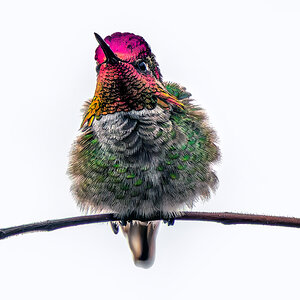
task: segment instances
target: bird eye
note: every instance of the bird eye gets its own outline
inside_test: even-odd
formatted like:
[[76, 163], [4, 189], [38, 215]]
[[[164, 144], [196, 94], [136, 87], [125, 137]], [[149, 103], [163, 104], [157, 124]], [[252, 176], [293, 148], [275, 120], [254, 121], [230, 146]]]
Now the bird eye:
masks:
[[141, 61], [140, 61], [137, 66], [138, 66], [138, 69], [142, 72], [146, 72], [147, 70], [147, 66], [145, 62]]

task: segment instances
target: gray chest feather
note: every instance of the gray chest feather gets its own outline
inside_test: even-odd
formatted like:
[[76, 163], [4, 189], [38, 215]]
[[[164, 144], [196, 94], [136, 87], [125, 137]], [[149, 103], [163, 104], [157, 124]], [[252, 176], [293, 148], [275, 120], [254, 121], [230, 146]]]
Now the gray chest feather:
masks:
[[152, 110], [145, 109], [140, 111], [122, 112], [103, 116], [98, 122], [94, 122], [93, 129], [97, 136], [102, 149], [115, 154], [131, 163], [151, 162], [149, 160], [155, 160], [162, 155], [166, 148], [172, 143], [177, 142], [170, 138], [175, 129], [174, 126], [170, 120], [170, 113], [158, 107]]

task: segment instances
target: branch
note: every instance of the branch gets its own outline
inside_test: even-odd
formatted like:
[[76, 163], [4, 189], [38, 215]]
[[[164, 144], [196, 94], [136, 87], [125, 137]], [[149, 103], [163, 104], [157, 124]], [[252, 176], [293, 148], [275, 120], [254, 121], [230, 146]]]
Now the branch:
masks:
[[[262, 225], [279, 226], [300, 228], [300, 218], [273, 216], [246, 214], [222, 212], [220, 213], [214, 212], [181, 212], [180, 215], [174, 218], [175, 220], [194, 221], [206, 221], [222, 223], [226, 225], [243, 224], [253, 224]], [[93, 215], [83, 216], [61, 219], [49, 220], [41, 222], [0, 229], [0, 239], [4, 239], [8, 237], [28, 232], [43, 231], [51, 231], [63, 228], [87, 224], [113, 221], [117, 221], [121, 220], [113, 215], [115, 214], [101, 214], [97, 215]], [[146, 220], [161, 220], [159, 216]]]

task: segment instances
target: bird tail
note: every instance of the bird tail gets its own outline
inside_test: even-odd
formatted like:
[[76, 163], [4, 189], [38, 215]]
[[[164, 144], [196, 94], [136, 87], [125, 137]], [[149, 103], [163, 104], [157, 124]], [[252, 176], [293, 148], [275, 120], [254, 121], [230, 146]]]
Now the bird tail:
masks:
[[155, 257], [155, 247], [156, 237], [158, 230], [160, 221], [150, 221], [146, 222], [140, 221], [132, 221], [127, 223], [125, 226], [121, 226], [122, 230], [128, 241], [130, 248], [132, 252], [135, 265], [140, 267], [147, 268], [151, 267], [153, 265]]

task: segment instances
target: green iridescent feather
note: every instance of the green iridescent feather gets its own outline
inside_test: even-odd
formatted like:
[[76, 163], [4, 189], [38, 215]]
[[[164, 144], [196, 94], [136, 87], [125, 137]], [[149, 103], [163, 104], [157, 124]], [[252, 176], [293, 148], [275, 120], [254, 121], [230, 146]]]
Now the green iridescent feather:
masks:
[[[197, 194], [203, 199], [208, 199], [211, 190], [215, 190], [218, 180], [210, 166], [211, 162], [217, 161], [219, 157], [219, 150], [215, 143], [216, 139], [214, 131], [207, 125], [205, 113], [201, 108], [193, 104], [189, 93], [183, 88], [177, 84], [168, 82], [165, 86], [169, 93], [177, 97], [184, 105], [185, 109], [174, 109], [171, 113], [170, 119], [174, 128], [168, 135], [164, 129], [171, 125], [165, 124], [157, 134], [156, 139], [166, 138], [166, 142], [175, 140], [167, 149], [155, 168], [160, 175], [160, 189], [165, 190], [172, 186], [177, 186], [177, 193]], [[138, 205], [139, 201], [148, 201], [156, 188], [150, 179], [151, 175], [146, 172], [153, 172], [154, 165], [144, 164], [134, 166], [116, 154], [102, 149], [101, 144], [92, 130], [88, 130], [78, 138], [73, 148], [69, 174], [74, 178], [76, 183], [72, 188], [80, 202], [81, 207], [98, 210], [102, 208], [107, 209], [114, 207], [113, 202], [121, 201], [126, 206], [133, 202]], [[162, 210], [161, 198], [153, 202], [153, 213]], [[108, 195], [112, 198], [112, 202], [108, 205], [106, 200], [102, 200], [101, 195]], [[186, 138], [179, 143], [175, 142], [181, 133]], [[180, 187], [175, 183], [180, 181], [185, 183]], [[174, 207], [178, 204], [174, 196]]]

